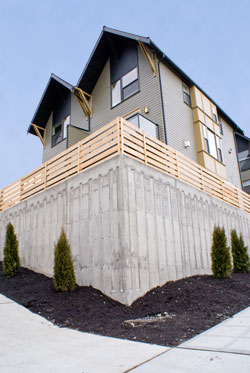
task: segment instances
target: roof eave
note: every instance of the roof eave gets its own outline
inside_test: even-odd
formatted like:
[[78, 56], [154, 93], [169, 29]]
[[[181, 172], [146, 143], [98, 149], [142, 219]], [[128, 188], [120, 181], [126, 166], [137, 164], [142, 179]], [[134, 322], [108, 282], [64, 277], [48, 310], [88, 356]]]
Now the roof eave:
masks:
[[32, 124], [33, 124], [41, 106], [47, 92], [49, 88], [51, 81], [54, 80], [56, 81], [63, 86], [71, 91], [74, 87], [74, 86], [62, 79], [56, 75], [52, 73], [50, 78], [46, 86], [42, 96], [37, 107], [27, 131], [27, 133], [30, 133], [36, 135], [35, 131], [33, 129]]
[[223, 118], [224, 117], [234, 129], [234, 130], [244, 134], [244, 131], [228, 116], [212, 98], [197, 84], [177, 65], [158, 48], [155, 43], [153, 43], [150, 39], [150, 44], [153, 49], [159, 54], [160, 54], [162, 59], [166, 64], [171, 66], [174, 71], [180, 76], [188, 83], [191, 85], [195, 85], [209, 100], [217, 107], [217, 109]]

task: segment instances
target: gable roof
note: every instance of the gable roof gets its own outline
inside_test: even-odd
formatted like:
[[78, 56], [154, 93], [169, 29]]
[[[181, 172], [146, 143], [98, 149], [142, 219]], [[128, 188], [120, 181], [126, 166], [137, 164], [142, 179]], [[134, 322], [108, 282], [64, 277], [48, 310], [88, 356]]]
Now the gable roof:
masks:
[[65, 81], [54, 74], [52, 74], [49, 80], [42, 96], [35, 113], [28, 128], [27, 132], [36, 135], [35, 131], [31, 123], [33, 123], [45, 129], [45, 127], [55, 103], [58, 99], [62, 99], [74, 88], [71, 84]]
[[[149, 37], [145, 37], [117, 30], [104, 26], [102, 31], [88, 60], [86, 65], [77, 83], [76, 87], [80, 88], [87, 93], [91, 94], [100, 75], [109, 57], [112, 54], [116, 57], [117, 52], [116, 45], [125, 40], [129, 40], [132, 42], [142, 42], [157, 55], [159, 61], [164, 63], [186, 83], [190, 86], [195, 85], [217, 108], [219, 114], [240, 134], [244, 134], [243, 130], [223, 111], [215, 101], [186, 74], [168, 57], [163, 53], [160, 49]], [[55, 75], [51, 73], [51, 76], [40, 101], [37, 109], [30, 124], [34, 123], [44, 128], [48, 120], [54, 104], [58, 97], [58, 93], [62, 96], [73, 90], [74, 86]], [[31, 124], [28, 128], [28, 133], [36, 134]]]
[[95, 85], [111, 53], [115, 53], [115, 42], [119, 39], [121, 40], [125, 38], [136, 41], [140, 41], [148, 46], [151, 50], [155, 52], [160, 61], [164, 62], [169, 67], [186, 83], [190, 86], [194, 85], [216, 106], [219, 113], [234, 129], [240, 133], [244, 133], [242, 129], [222, 110], [218, 104], [179, 67], [168, 57], [160, 49], [150, 38], [117, 30], [104, 26], [86, 65], [78, 81], [77, 86], [90, 94], [94, 88]]

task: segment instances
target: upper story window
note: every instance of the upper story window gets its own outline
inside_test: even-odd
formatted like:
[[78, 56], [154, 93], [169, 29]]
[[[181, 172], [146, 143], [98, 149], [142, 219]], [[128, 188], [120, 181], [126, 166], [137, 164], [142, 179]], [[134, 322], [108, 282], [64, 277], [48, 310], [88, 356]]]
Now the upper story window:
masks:
[[191, 101], [190, 90], [188, 86], [184, 83], [183, 84], [183, 98], [184, 102], [190, 106], [191, 106]]
[[55, 124], [52, 128], [52, 146], [54, 146], [63, 140], [67, 135], [67, 125], [70, 124], [70, 115], [69, 115], [60, 122]]
[[218, 136], [215, 136], [217, 149], [217, 159], [221, 162], [223, 163], [222, 151], [221, 140]]
[[111, 89], [111, 106], [113, 107], [130, 97], [139, 91], [139, 85], [138, 62], [137, 47], [137, 43], [133, 41], [127, 41], [122, 43], [116, 44], [113, 40], [114, 46], [116, 49], [116, 53], [111, 55], [110, 60], [110, 67]]
[[131, 96], [135, 93], [139, 91], [138, 69], [136, 66], [135, 68], [120, 78], [119, 80], [112, 84], [112, 107], [113, 107], [126, 99]]
[[58, 97], [58, 98], [53, 108], [52, 129], [52, 147], [56, 145], [64, 139], [66, 138], [67, 134], [67, 125], [70, 124], [71, 101], [71, 96], [70, 91], [66, 93], [65, 97]]
[[221, 141], [219, 137], [213, 132], [205, 126], [203, 124], [203, 131], [205, 147], [205, 151], [212, 156], [218, 160], [223, 163], [222, 150]]
[[224, 133], [222, 120], [220, 116], [218, 114], [218, 123], [220, 127], [220, 132], [222, 136]]
[[216, 108], [213, 106], [212, 107], [212, 116], [213, 120], [217, 123], [218, 121]]

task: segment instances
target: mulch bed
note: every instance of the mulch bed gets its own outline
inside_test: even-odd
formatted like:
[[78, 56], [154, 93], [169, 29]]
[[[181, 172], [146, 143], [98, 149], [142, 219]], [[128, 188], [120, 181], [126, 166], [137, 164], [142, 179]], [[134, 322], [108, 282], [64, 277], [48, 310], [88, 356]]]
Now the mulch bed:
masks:
[[[31, 311], [37, 313], [61, 327], [67, 327], [86, 332], [107, 336], [168, 346], [175, 346], [192, 337], [204, 331], [245, 308], [250, 306], [250, 274], [242, 273], [234, 273], [231, 278], [223, 279], [216, 279], [211, 276], [196, 276], [168, 283], [152, 290], [136, 301], [129, 308], [111, 299], [92, 287], [77, 287], [74, 292], [62, 293], [54, 291], [52, 279], [24, 268], [20, 269], [19, 273], [14, 278], [8, 278], [3, 274], [2, 263], [0, 263], [0, 293], [10, 298], [27, 308]], [[133, 320], [139, 318], [141, 322], [130, 324], [123, 323], [127, 320]]]

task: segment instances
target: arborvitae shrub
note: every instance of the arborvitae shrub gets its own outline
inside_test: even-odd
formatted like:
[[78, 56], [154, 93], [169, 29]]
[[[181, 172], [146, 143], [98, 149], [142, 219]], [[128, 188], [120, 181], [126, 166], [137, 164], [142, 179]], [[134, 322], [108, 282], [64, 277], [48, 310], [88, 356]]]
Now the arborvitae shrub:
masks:
[[9, 222], [6, 229], [6, 234], [4, 250], [3, 269], [5, 275], [12, 277], [15, 275], [20, 267], [20, 260], [18, 252], [18, 241], [15, 233], [13, 225]]
[[234, 271], [237, 272], [249, 272], [250, 270], [250, 262], [249, 257], [247, 252], [247, 248], [244, 244], [244, 242], [241, 234], [239, 239], [236, 230], [232, 230], [231, 233], [231, 247], [232, 251], [233, 263]]
[[65, 233], [64, 229], [62, 229], [58, 242], [55, 246], [54, 257], [54, 276], [53, 280], [55, 289], [58, 291], [65, 291], [69, 290], [72, 291], [75, 289], [76, 283], [73, 264], [71, 255], [71, 251], [70, 246]]
[[232, 269], [230, 253], [229, 247], [227, 247], [227, 242], [224, 227], [223, 228], [217, 227], [215, 227], [213, 232], [212, 253], [211, 251], [212, 265], [212, 271], [215, 277], [219, 278], [230, 277], [231, 275]]

